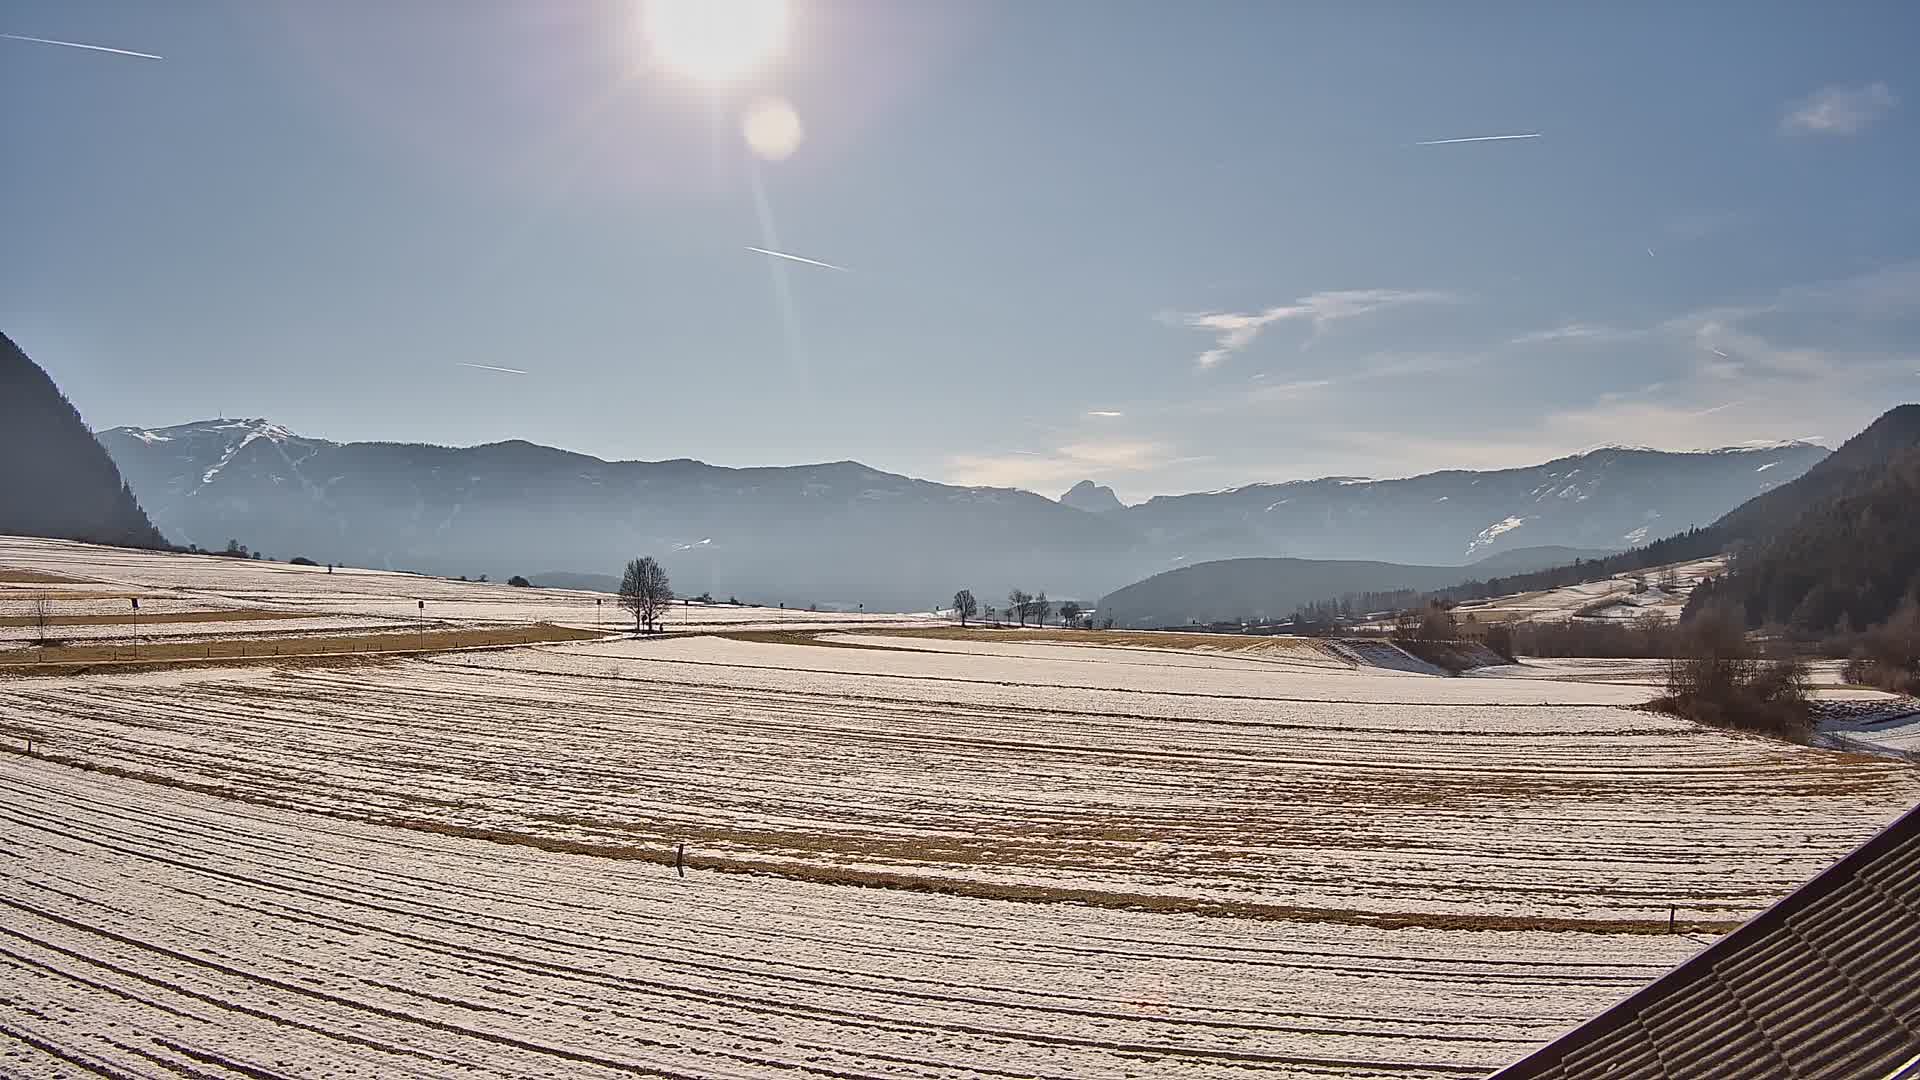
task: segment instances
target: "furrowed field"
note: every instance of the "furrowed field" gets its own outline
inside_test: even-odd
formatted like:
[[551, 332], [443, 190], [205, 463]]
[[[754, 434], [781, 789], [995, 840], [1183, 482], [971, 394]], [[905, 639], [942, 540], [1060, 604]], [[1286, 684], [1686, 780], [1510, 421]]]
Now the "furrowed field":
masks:
[[[1651, 696], [1642, 668], [1522, 668], [1454, 679], [1370, 667], [1310, 642], [958, 631], [916, 620], [693, 606], [677, 612], [687, 636], [418, 651], [373, 662], [322, 657], [234, 666], [147, 663], [0, 679], [0, 1074], [31, 1076], [1450, 1076], [1483, 1074], [1645, 983], [1862, 841], [1920, 797], [1912, 764], [1715, 732], [1630, 707]], [[397, 635], [485, 626], [614, 627], [587, 595], [0, 539], [0, 616], [17, 614], [28, 590], [140, 592], [180, 610], [276, 612], [211, 624], [213, 636], [320, 618]]]

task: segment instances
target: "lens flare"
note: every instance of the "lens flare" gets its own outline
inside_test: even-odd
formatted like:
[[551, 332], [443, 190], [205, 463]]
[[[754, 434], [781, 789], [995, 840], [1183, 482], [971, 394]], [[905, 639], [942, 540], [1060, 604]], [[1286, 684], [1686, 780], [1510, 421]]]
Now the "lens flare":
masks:
[[797, 150], [804, 137], [804, 128], [797, 113], [787, 101], [776, 98], [758, 100], [749, 107], [743, 118], [743, 135], [750, 149], [762, 159], [772, 161], [785, 160]]

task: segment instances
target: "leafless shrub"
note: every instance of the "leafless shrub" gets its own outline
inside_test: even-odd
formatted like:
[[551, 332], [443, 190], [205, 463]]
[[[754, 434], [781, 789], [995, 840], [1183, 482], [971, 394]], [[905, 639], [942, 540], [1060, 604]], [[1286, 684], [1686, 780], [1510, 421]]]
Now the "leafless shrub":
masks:
[[1770, 660], [1761, 658], [1745, 632], [1744, 622], [1736, 611], [1726, 607], [1714, 607], [1702, 612], [1677, 631], [1674, 655], [1666, 667], [1666, 695], [1653, 703], [1655, 709], [1710, 725], [1751, 730], [1794, 740], [1804, 740], [1812, 731], [1807, 670], [1803, 662], [1793, 658]]

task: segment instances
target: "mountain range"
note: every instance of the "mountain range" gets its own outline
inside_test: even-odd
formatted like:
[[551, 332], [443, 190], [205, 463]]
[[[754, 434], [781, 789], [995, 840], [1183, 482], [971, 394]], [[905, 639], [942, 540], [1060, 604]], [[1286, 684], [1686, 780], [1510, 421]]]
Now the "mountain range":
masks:
[[110, 459], [51, 378], [8, 337], [0, 333], [0, 533], [74, 539], [113, 545], [154, 548], [165, 543]]
[[444, 573], [609, 573], [637, 553], [661, 557], [682, 592], [710, 591], [762, 602], [927, 610], [963, 586], [993, 597], [1016, 585], [1087, 598], [1172, 567], [1218, 558], [1266, 556], [1376, 560], [1454, 567], [1501, 552], [1548, 545], [1613, 550], [1714, 518], [1754, 495], [1799, 475], [1827, 453], [1809, 443], [1777, 443], [1690, 454], [1611, 446], [1521, 469], [1440, 472], [1398, 481], [1339, 477], [1155, 498], [1129, 508], [1095, 484], [1078, 485], [1062, 502], [1017, 489], [947, 485], [888, 473], [851, 461], [766, 468], [725, 468], [688, 460], [614, 462], [521, 441], [457, 448], [401, 443], [342, 443], [302, 436], [264, 419], [220, 420], [153, 429], [115, 427], [98, 436], [158, 524], [176, 541], [217, 548], [230, 538], [276, 555]]
[[1749, 624], [1779, 623], [1818, 633], [1879, 623], [1904, 602], [1920, 603], [1920, 447], [1920, 405], [1901, 405], [1792, 479], [1774, 486], [1700, 526], [1613, 554], [1546, 548], [1494, 555], [1467, 569], [1295, 559], [1219, 559], [1160, 574], [1117, 590], [1100, 601], [1100, 608], [1124, 627], [1282, 617], [1299, 605], [1352, 593], [1410, 590], [1453, 602], [1557, 588], [1731, 551], [1733, 572], [1694, 591], [1689, 605], [1728, 600], [1742, 606]]

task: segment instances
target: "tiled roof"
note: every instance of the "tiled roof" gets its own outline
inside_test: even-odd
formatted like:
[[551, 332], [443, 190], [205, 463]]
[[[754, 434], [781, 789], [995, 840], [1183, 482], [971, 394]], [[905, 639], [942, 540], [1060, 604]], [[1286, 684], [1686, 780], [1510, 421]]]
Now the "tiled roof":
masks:
[[1920, 812], [1919, 807], [1756, 918], [1601, 1015], [1494, 1075], [1494, 1080], [1690, 1080], [1694, 1078], [1880, 1080], [1920, 1076]]

